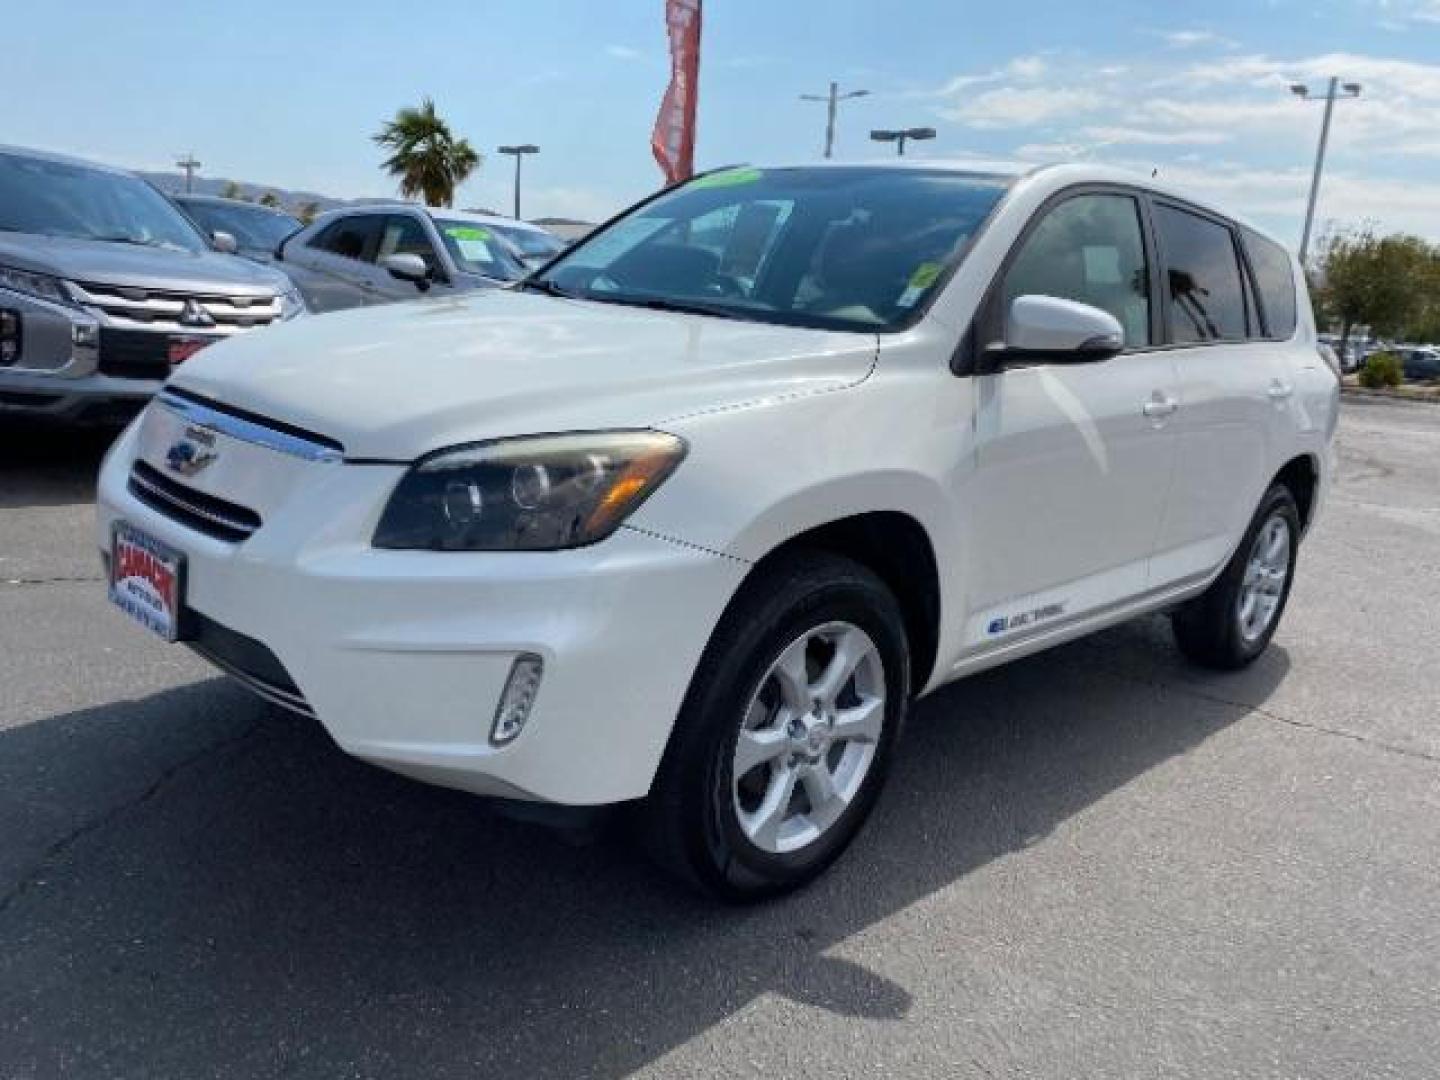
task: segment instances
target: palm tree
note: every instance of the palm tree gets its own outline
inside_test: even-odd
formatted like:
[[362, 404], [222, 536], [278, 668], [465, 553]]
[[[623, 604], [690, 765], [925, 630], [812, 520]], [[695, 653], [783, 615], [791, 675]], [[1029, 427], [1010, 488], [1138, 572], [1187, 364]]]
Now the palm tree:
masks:
[[455, 139], [447, 123], [436, 115], [433, 99], [426, 97], [419, 108], [407, 107], [399, 110], [392, 121], [387, 121], [373, 138], [378, 145], [392, 152], [382, 165], [391, 175], [399, 178], [400, 193], [407, 197], [421, 196], [427, 205], [452, 207], [456, 188], [468, 178], [481, 163], [481, 157], [465, 139]]
[[271, 208], [279, 208], [281, 205], [281, 199], [274, 191], [264, 193], [258, 200], [259, 205]]

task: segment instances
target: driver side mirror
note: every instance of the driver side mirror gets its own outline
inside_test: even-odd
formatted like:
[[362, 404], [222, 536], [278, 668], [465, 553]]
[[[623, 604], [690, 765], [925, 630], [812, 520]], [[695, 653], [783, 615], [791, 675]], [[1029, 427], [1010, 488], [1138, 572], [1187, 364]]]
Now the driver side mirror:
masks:
[[226, 231], [216, 230], [211, 233], [211, 245], [215, 251], [226, 254], [235, 254], [238, 250], [238, 242], [234, 235]]
[[422, 292], [428, 290], [431, 284], [429, 270], [424, 260], [418, 255], [407, 253], [398, 253], [384, 257], [379, 264], [397, 279], [411, 282]]
[[1012, 301], [1008, 314], [1004, 342], [985, 348], [980, 355], [978, 369], [980, 373], [996, 372], [1013, 365], [1026, 364], [1086, 363], [1104, 361], [1120, 353], [1124, 347], [1124, 329], [1112, 314], [1090, 305], [1047, 295], [1023, 295]]

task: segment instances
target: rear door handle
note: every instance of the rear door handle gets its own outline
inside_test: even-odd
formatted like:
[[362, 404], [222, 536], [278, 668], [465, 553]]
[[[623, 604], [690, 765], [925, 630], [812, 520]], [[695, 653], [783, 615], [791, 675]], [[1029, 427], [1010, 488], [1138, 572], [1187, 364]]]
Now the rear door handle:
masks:
[[1175, 398], [1166, 396], [1157, 391], [1151, 399], [1144, 402], [1142, 406], [1142, 412], [1147, 418], [1158, 419], [1170, 416], [1177, 411], [1179, 404]]
[[1287, 399], [1293, 395], [1294, 389], [1293, 384], [1285, 382], [1277, 378], [1272, 381], [1267, 390], [1267, 394], [1272, 400], [1279, 401]]

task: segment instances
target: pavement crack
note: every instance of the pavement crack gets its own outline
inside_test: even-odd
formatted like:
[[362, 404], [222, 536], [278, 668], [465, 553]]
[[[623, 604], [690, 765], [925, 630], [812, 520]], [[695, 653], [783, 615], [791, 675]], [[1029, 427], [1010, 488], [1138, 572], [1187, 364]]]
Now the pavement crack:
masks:
[[1440, 755], [1379, 740], [1360, 733], [1313, 723], [1288, 717], [1264, 706], [1206, 691], [1190, 685], [1158, 682], [1122, 673], [1123, 678], [1144, 685], [1174, 691], [1198, 699], [1259, 715], [1273, 722], [1286, 725], [1297, 729], [1348, 740], [1388, 753], [1433, 764], [1440, 764]]
[[52, 843], [19, 878], [14, 886], [0, 896], [0, 915], [4, 914], [33, 887], [46, 867], [82, 839], [106, 828], [130, 812], [143, 806], [156, 798], [172, 779], [204, 759], [237, 745], [255, 733], [257, 725], [251, 724], [236, 735], [211, 743], [167, 767], [137, 796], [113, 806], [96, 817], [80, 824]]

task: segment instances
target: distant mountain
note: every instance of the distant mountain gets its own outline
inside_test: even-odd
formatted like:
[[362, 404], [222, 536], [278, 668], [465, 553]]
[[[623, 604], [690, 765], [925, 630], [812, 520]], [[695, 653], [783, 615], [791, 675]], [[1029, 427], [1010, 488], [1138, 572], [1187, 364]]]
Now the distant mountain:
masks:
[[[280, 201], [282, 208], [293, 212], [308, 204], [314, 203], [318, 212], [345, 205], [351, 201], [308, 191], [288, 189], [246, 181], [235, 181], [222, 177], [196, 176], [193, 183], [192, 193], [207, 195], [224, 195], [232, 182], [240, 189], [242, 196], [252, 201], [258, 200], [262, 195], [273, 192]], [[184, 175], [166, 172], [140, 172], [141, 176], [163, 192], [179, 195], [185, 191]]]

